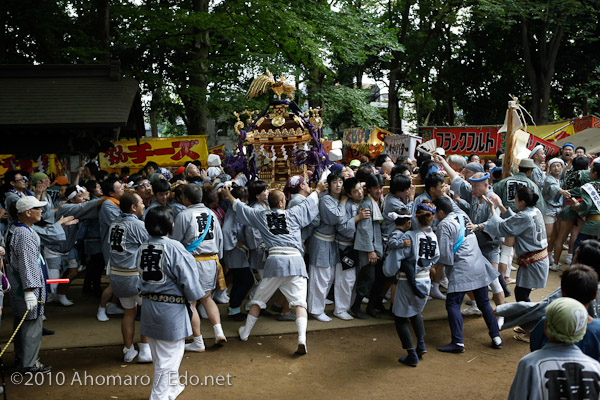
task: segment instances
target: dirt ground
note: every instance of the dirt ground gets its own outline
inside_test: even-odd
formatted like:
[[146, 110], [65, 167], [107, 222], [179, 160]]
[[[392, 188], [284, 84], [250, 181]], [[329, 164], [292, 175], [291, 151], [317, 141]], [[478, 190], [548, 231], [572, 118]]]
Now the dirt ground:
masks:
[[[223, 318], [222, 323], [229, 342], [222, 347], [211, 346], [214, 336], [208, 320], [202, 320], [202, 329], [208, 348], [205, 353], [185, 353], [180, 369], [180, 382], [186, 384], [186, 389], [177, 399], [295, 399], [299, 398], [370, 399], [412, 398], [429, 400], [463, 398], [492, 399], [506, 399], [520, 358], [529, 352], [529, 345], [513, 339], [513, 330], [500, 331], [505, 345], [501, 350], [493, 349], [482, 317], [465, 317], [464, 332], [466, 351], [462, 354], [439, 353], [436, 348], [451, 341], [444, 301], [430, 300], [423, 313], [428, 351], [416, 369], [398, 363], [397, 358], [406, 354], [395, 331], [392, 317], [388, 315], [380, 319], [342, 321], [336, 318], [327, 324], [309, 318], [307, 335], [308, 355], [296, 357], [296, 327], [294, 322], [279, 322], [272, 317], [261, 317], [247, 342], [241, 342], [237, 336], [237, 329], [242, 323]], [[53, 366], [52, 374], [38, 375], [37, 381], [30, 376], [22, 376], [11, 369], [15, 358], [10, 345], [4, 358], [7, 399], [53, 398], [61, 399], [147, 399], [152, 388], [153, 364], [126, 364], [122, 362], [121, 316], [112, 316], [108, 322], [98, 322], [95, 317], [98, 302], [96, 298], [82, 296], [80, 282], [76, 281], [69, 292], [76, 305], [65, 308], [54, 303], [47, 306], [45, 327], [57, 331], [54, 336], [44, 336], [40, 356], [42, 362]], [[12, 314], [6, 300], [0, 336], [4, 344], [12, 333]], [[551, 272], [546, 289], [532, 292], [532, 301], [539, 301], [559, 285], [559, 273]], [[221, 315], [226, 316], [226, 305], [220, 305]], [[514, 301], [514, 295], [506, 300]], [[330, 315], [332, 306], [327, 307]]]
[[[188, 384], [180, 399], [230, 399], [333, 398], [406, 398], [449, 399], [463, 397], [494, 399], [506, 399], [519, 359], [529, 351], [528, 345], [512, 339], [512, 330], [501, 332], [506, 345], [500, 350], [492, 349], [483, 318], [465, 318], [465, 334], [466, 352], [462, 354], [447, 354], [438, 352], [435, 347], [449, 342], [449, 329], [446, 321], [425, 321], [428, 351], [416, 369], [398, 363], [396, 358], [405, 354], [392, 324], [308, 332], [308, 355], [294, 356], [296, 335], [252, 336], [245, 344], [233, 336], [223, 348], [209, 347], [205, 353], [185, 353], [180, 369], [181, 381]], [[101, 347], [41, 351], [41, 361], [51, 360], [53, 372], [37, 383], [27, 376], [15, 375], [10, 367], [5, 371], [8, 399], [40, 398], [89, 399], [144, 399], [150, 395], [153, 364], [122, 364], [121, 346]], [[4, 357], [7, 366], [12, 365], [13, 354]], [[210, 376], [205, 386], [205, 376]]]

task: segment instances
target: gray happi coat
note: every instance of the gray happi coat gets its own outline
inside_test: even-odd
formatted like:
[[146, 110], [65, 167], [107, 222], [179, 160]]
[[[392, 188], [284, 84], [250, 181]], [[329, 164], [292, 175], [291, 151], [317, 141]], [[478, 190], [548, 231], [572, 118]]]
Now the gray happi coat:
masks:
[[531, 174], [530, 179], [533, 182], [540, 188], [541, 188], [543, 183], [546, 176], [540, 167], [537, 163], [534, 163], [535, 166]]
[[[320, 223], [318, 216], [307, 226], [301, 229], [301, 235], [303, 243], [309, 238], [314, 230]], [[286, 205], [286, 209], [289, 209], [301, 203], [305, 200], [305, 196], [298, 194], [291, 194], [289, 202], [288, 201]]]
[[[136, 264], [140, 273], [140, 288], [142, 293], [149, 293], [185, 297], [188, 302], [195, 301], [203, 297], [205, 291], [200, 282], [199, 272], [193, 257], [183, 246], [180, 242], [164, 237], [151, 237], [139, 247], [136, 257]], [[165, 303], [144, 299], [140, 322], [140, 334], [159, 340], [172, 341], [183, 339], [192, 334], [191, 323], [191, 314], [188, 304]]]
[[[206, 229], [210, 229], [204, 239], [198, 247], [190, 253], [193, 255], [208, 255], [217, 254], [220, 260], [223, 256], [223, 237], [220, 223], [214, 212], [201, 203], [190, 206], [176, 217], [173, 231], [171, 238], [180, 242], [186, 247], [199, 238]], [[217, 263], [213, 260], [196, 261], [199, 271], [202, 286], [207, 290], [211, 290], [216, 286], [217, 278]], [[207, 228], [208, 214], [212, 214], [211, 224]]]
[[356, 234], [354, 244], [354, 248], [359, 251], [359, 259], [361, 267], [369, 264], [368, 257], [368, 253], [375, 251], [380, 261], [383, 256], [383, 242], [381, 229], [382, 221], [376, 221], [372, 218], [375, 215], [373, 211], [374, 203], [370, 195], [366, 195], [360, 205], [360, 208], [369, 209], [372, 217], [359, 221], [356, 227]]
[[[440, 254], [436, 236], [430, 226], [416, 231], [404, 232], [400, 230], [394, 230], [388, 239], [388, 248], [390, 252], [383, 264], [383, 273], [389, 277], [396, 275], [403, 264], [409, 268], [413, 268], [416, 273], [416, 286], [424, 293], [429, 293], [431, 282], [429, 275], [429, 269], [438, 261]], [[415, 295], [404, 273], [400, 273], [392, 309], [393, 315], [403, 318], [409, 318], [422, 312], [427, 302], [427, 297], [421, 298]], [[421, 265], [417, 264], [420, 259]]]
[[[493, 282], [499, 274], [482, 254], [475, 235], [465, 227], [468, 222], [468, 217], [463, 214], [458, 214], [452, 211], [443, 220], [439, 222], [436, 234], [438, 238], [440, 253], [439, 263], [444, 265], [446, 274], [449, 280], [447, 292], [450, 293], [461, 292], [465, 292], [478, 289], [486, 286]], [[464, 240], [462, 244], [454, 255], [453, 249], [459, 238], [459, 223], [458, 218], [464, 218], [465, 232]]]
[[[252, 226], [244, 226], [244, 234], [245, 242], [249, 249], [249, 261], [250, 267], [254, 270], [260, 270], [264, 269], [264, 260], [265, 256], [264, 251], [264, 244], [259, 230]], [[254, 202], [248, 206], [260, 211], [269, 209], [268, 205], [266, 208], [259, 202]]]
[[301, 237], [301, 229], [309, 224], [314, 219], [318, 212], [317, 204], [318, 200], [317, 193], [314, 192], [300, 204], [287, 210], [276, 209], [268, 210], [258, 210], [250, 207], [236, 199], [232, 207], [236, 214], [236, 219], [243, 224], [253, 226], [260, 231], [269, 255], [266, 260], [263, 278], [291, 276], [299, 276], [308, 277], [303, 256], [303, 249]]
[[[144, 224], [138, 217], [132, 214], [121, 214], [110, 226], [108, 238], [110, 247], [109, 260], [108, 262], [111, 268], [114, 267], [133, 270], [137, 268], [136, 263], [136, 256], [139, 246], [149, 237]], [[110, 278], [110, 284], [116, 297], [130, 297], [139, 294], [139, 276], [122, 276], [111, 273]]]
[[561, 190], [561, 185], [560, 180], [551, 175], [548, 175], [543, 182], [542, 187], [542, 195], [546, 204], [546, 211], [544, 215], [557, 216], [560, 212], [564, 204], [564, 200], [563, 195], [559, 194], [559, 190]]
[[494, 192], [502, 199], [504, 206], [511, 209], [516, 212], [517, 210], [515, 203], [515, 198], [518, 187], [525, 186], [531, 188], [539, 197], [536, 207], [543, 213], [545, 212], [545, 203], [540, 190], [538, 186], [523, 173], [519, 172], [512, 176], [504, 179], [494, 184], [493, 187]]
[[[515, 214], [512, 210], [508, 209], [505, 215], [508, 219], [503, 219], [497, 214], [484, 224], [484, 231], [494, 237], [515, 237], [514, 248], [517, 256], [521, 256], [527, 253], [542, 250], [547, 248], [547, 242], [545, 225], [540, 210], [535, 207], [527, 207], [526, 209]], [[547, 280], [549, 268], [549, 261], [547, 257], [539, 261], [533, 263], [526, 267], [519, 267], [517, 274], [517, 286], [529, 289], [544, 288]]]
[[[309, 242], [308, 254], [310, 265], [323, 268], [333, 268], [336, 264], [340, 262], [337, 243], [335, 238], [337, 225], [345, 221], [346, 213], [344, 205], [327, 192], [319, 198], [318, 213], [320, 217], [320, 225], [314, 230]], [[329, 239], [322, 239], [325, 235]]]
[[389, 217], [389, 212], [398, 212], [398, 210], [407, 209], [411, 214], [413, 213], [414, 201], [406, 204], [400, 199], [396, 197], [389, 192], [384, 198], [383, 205], [383, 210], [382, 212], [384, 220], [381, 228], [382, 232], [382, 236], [387, 239], [388, 236], [394, 231], [395, 227], [395, 220]]
[[472, 186], [470, 182], [459, 176], [458, 176], [450, 183], [450, 190], [457, 194], [460, 198], [468, 203], [472, 201], [473, 196], [472, 191]]
[[244, 225], [237, 221], [235, 212], [231, 207], [225, 215], [223, 227], [223, 249], [224, 251], [223, 262], [226, 267], [230, 269], [234, 269], [249, 268], [248, 255], [248, 249], [246, 245], [244, 248], [237, 247], [238, 242], [244, 242]]
[[102, 247], [102, 252], [105, 262], [107, 262], [109, 258], [110, 254], [110, 248], [108, 238], [108, 233], [110, 226], [115, 219], [121, 214], [120, 208], [108, 200], [103, 202], [98, 215], [100, 235]]
[[56, 252], [65, 253], [69, 251], [73, 248], [78, 237], [79, 230], [83, 225], [83, 220], [98, 218], [98, 199], [93, 199], [88, 202], [76, 204], [72, 203], [63, 203], [58, 209], [56, 215], [57, 220], [64, 216], [71, 216], [81, 221], [77, 223], [63, 228], [66, 235], [66, 240], [57, 245], [47, 247]]
[[[492, 213], [489, 205], [482, 199], [472, 195], [470, 204], [461, 199], [461, 207], [467, 214], [474, 224], [482, 224], [488, 221], [491, 217]], [[498, 253], [504, 239], [503, 237], [493, 237], [482, 231], [476, 231], [475, 233], [481, 250], [484, 256], [491, 262], [496, 262], [499, 260], [494, 260], [498, 254], [492, 257], [492, 253]], [[497, 195], [490, 189], [485, 196], [493, 202], [496, 199], [500, 200], [498, 195]], [[494, 206], [496, 213], [500, 212], [498, 208]]]

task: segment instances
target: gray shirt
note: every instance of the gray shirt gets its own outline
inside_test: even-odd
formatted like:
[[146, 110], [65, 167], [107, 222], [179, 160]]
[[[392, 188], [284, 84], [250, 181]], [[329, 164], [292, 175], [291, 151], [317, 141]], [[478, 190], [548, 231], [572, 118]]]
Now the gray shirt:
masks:
[[108, 239], [110, 247], [110, 254], [109, 261], [110, 265], [116, 267], [124, 269], [133, 269], [137, 268], [136, 263], [136, 255], [139, 247], [149, 236], [143, 221], [134, 215], [130, 214], [121, 214], [110, 226]]
[[359, 221], [356, 227], [356, 234], [354, 244], [354, 248], [359, 251], [359, 257], [361, 266], [368, 265], [368, 253], [374, 251], [381, 261], [383, 254], [383, 242], [381, 230], [382, 221], [377, 221], [373, 219], [374, 214], [373, 210], [374, 204], [370, 196], [367, 195], [360, 205], [360, 208], [369, 209], [372, 217]]
[[414, 205], [415, 203], [413, 202], [406, 204], [400, 199], [396, 197], [389, 192], [384, 198], [383, 205], [383, 210], [382, 212], [384, 220], [382, 226], [382, 236], [386, 238], [394, 231], [395, 227], [395, 220], [389, 217], [389, 212], [396, 212], [396, 213], [400, 210], [406, 209], [412, 214]]
[[204, 239], [198, 247], [190, 253], [193, 255], [206, 255], [217, 254], [220, 259], [223, 255], [223, 236], [220, 223], [213, 211], [206, 207], [202, 203], [191, 205], [177, 216], [171, 237], [175, 240], [179, 241], [186, 247], [199, 238], [207, 228], [208, 214], [212, 215], [212, 219], [209, 230]]
[[561, 184], [560, 180], [551, 175], [548, 175], [543, 182], [541, 187], [542, 195], [546, 204], [547, 211], [545, 215], [550, 215], [555, 216], [559, 212], [560, 212], [564, 204], [564, 198], [559, 192], [561, 189]]
[[57, 220], [64, 216], [71, 216], [81, 221], [76, 224], [70, 225], [63, 228], [67, 239], [59, 244], [61, 245], [49, 245], [47, 247], [54, 251], [65, 253], [69, 251], [73, 248], [78, 237], [79, 230], [83, 225], [83, 220], [98, 218], [98, 200], [95, 199], [88, 202], [76, 204], [72, 203], [65, 203], [61, 205], [57, 211], [56, 216]]
[[98, 215], [100, 235], [104, 260], [106, 263], [109, 259], [110, 253], [110, 248], [108, 238], [108, 233], [110, 226], [115, 219], [121, 214], [120, 208], [108, 200], [103, 202]]
[[[484, 231], [493, 237], [515, 237], [514, 248], [517, 256], [521, 256], [527, 253], [539, 251], [547, 248], [547, 242], [545, 225], [540, 210], [535, 207], [529, 207], [521, 211], [516, 214], [509, 209], [507, 211], [508, 218], [503, 220], [500, 216], [495, 215], [483, 225]], [[547, 280], [549, 265], [548, 257], [533, 263], [532, 262], [529, 266], [518, 268], [516, 285], [524, 288], [544, 288]]]
[[300, 204], [287, 210], [276, 209], [270, 210], [260, 210], [252, 208], [237, 200], [233, 203], [236, 219], [243, 224], [253, 226], [260, 231], [269, 255], [265, 263], [263, 278], [290, 276], [299, 276], [308, 277], [303, 256], [303, 249], [301, 237], [301, 229], [309, 224], [315, 217], [318, 211], [317, 205], [318, 201], [317, 193], [315, 191]]
[[543, 183], [546, 176], [540, 167], [537, 163], [534, 163], [535, 166], [530, 177], [530, 180], [534, 183], [540, 188], [541, 188]]
[[525, 355], [519, 362], [508, 396], [508, 400], [523, 399], [533, 400], [552, 399], [579, 399], [598, 398], [598, 383], [600, 379], [600, 363], [582, 352], [575, 344], [559, 343], [547, 343], [541, 349]]
[[511, 209], [516, 212], [517, 210], [515, 203], [515, 198], [518, 187], [526, 186], [532, 189], [539, 197], [536, 207], [543, 213], [545, 212], [545, 203], [539, 187], [523, 173], [519, 172], [512, 176], [502, 180], [493, 185], [493, 190], [502, 200], [504, 206]]
[[317, 267], [332, 268], [339, 262], [339, 254], [335, 236], [336, 232], [336, 226], [345, 221], [346, 218], [344, 205], [327, 192], [319, 198], [318, 212], [320, 219], [320, 224], [314, 231], [310, 239], [308, 251], [310, 265]]
[[244, 226], [236, 219], [236, 215], [234, 210], [230, 208], [227, 212], [224, 219], [224, 223], [222, 228], [223, 232], [223, 244], [224, 255], [223, 260], [225, 265], [230, 269], [249, 268], [247, 245], [243, 248], [237, 247], [238, 241], [243, 243], [244, 235]]
[[[476, 238], [474, 234], [465, 227], [468, 222], [468, 217], [463, 214], [458, 214], [452, 211], [443, 220], [439, 222], [436, 234], [438, 239], [440, 254], [439, 263], [444, 265], [446, 274], [449, 280], [447, 293], [464, 292], [478, 289], [487, 286], [497, 278], [498, 273], [493, 267], [487, 259], [483, 257]], [[460, 230], [460, 226], [458, 218], [463, 218], [464, 230], [464, 238], [462, 244], [454, 254], [454, 247], [458, 242]]]
[[[195, 301], [201, 298], [205, 292], [200, 283], [199, 272], [193, 257], [183, 246], [180, 242], [164, 237], [151, 237], [139, 247], [136, 258], [136, 264], [140, 273], [140, 288], [142, 293], [148, 293], [175, 296], [183, 296], [189, 301]], [[140, 334], [156, 339], [170, 341], [180, 340], [192, 334], [189, 305], [185, 304], [165, 303], [144, 299], [140, 322]]]

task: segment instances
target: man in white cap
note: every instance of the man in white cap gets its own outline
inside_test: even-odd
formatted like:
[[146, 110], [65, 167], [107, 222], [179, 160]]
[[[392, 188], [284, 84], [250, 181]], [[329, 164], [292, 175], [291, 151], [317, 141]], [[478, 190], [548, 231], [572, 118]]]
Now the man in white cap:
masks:
[[507, 399], [548, 399], [552, 398], [561, 399], [598, 399], [600, 395], [600, 363], [582, 352], [575, 344], [583, 338], [586, 331], [588, 319], [587, 309], [578, 301], [567, 296], [553, 301], [546, 309], [546, 318], [545, 331], [549, 342], [539, 350], [533, 352], [523, 357], [519, 364]]
[[545, 175], [541, 168], [541, 164], [545, 162], [546, 156], [543, 145], [539, 144], [532, 149], [528, 157], [534, 161], [534, 168], [530, 177], [530, 178], [537, 186], [541, 188], [545, 177]]
[[10, 292], [11, 303], [13, 310], [15, 327], [23, 320], [22, 324], [15, 337], [15, 363], [22, 372], [49, 372], [51, 368], [40, 363], [38, 359], [42, 336], [42, 324], [44, 313], [44, 304], [46, 300], [46, 283], [43, 273], [42, 258], [40, 252], [40, 237], [31, 227], [42, 219], [42, 209], [48, 203], [38, 200], [33, 196], [24, 196], [16, 202], [18, 218], [10, 228], [7, 237], [9, 266], [7, 267], [8, 277], [12, 288]]

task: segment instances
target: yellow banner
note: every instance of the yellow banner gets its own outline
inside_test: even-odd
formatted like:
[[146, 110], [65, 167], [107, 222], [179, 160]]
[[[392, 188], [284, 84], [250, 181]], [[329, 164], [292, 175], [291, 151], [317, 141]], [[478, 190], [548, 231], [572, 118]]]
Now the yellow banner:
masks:
[[208, 157], [208, 150], [205, 135], [197, 135], [193, 136], [184, 136], [168, 138], [148, 138], [140, 139], [140, 145], [138, 146], [135, 140], [127, 140], [114, 142], [114, 147], [105, 153], [100, 153], [99, 159], [100, 163], [100, 168], [105, 169], [129, 167], [133, 170], [141, 168], [149, 161], [156, 162], [160, 167], [179, 166], [183, 166], [186, 161], [191, 161], [200, 160], [205, 164]]
[[527, 131], [535, 136], [550, 142], [557, 140], [563, 139], [574, 134], [575, 132], [573, 124], [570, 120], [569, 122], [562, 122], [554, 124], [543, 125], [537, 126], [527, 126]]
[[344, 145], [348, 146], [365, 145], [376, 145], [383, 146], [385, 136], [392, 133], [378, 127], [374, 127], [369, 130], [365, 130], [361, 128], [352, 128], [344, 130], [342, 140]]
[[225, 146], [224, 144], [222, 145], [215, 146], [208, 148], [208, 154], [215, 154], [220, 156], [223, 160], [225, 156]]
[[37, 159], [18, 159], [13, 155], [0, 155], [0, 176], [5, 175], [8, 171], [15, 170], [20, 170], [32, 173], [41, 171], [46, 173], [47, 175], [52, 176], [64, 175], [64, 169], [60, 161], [55, 154], [49, 154], [38, 157]]

